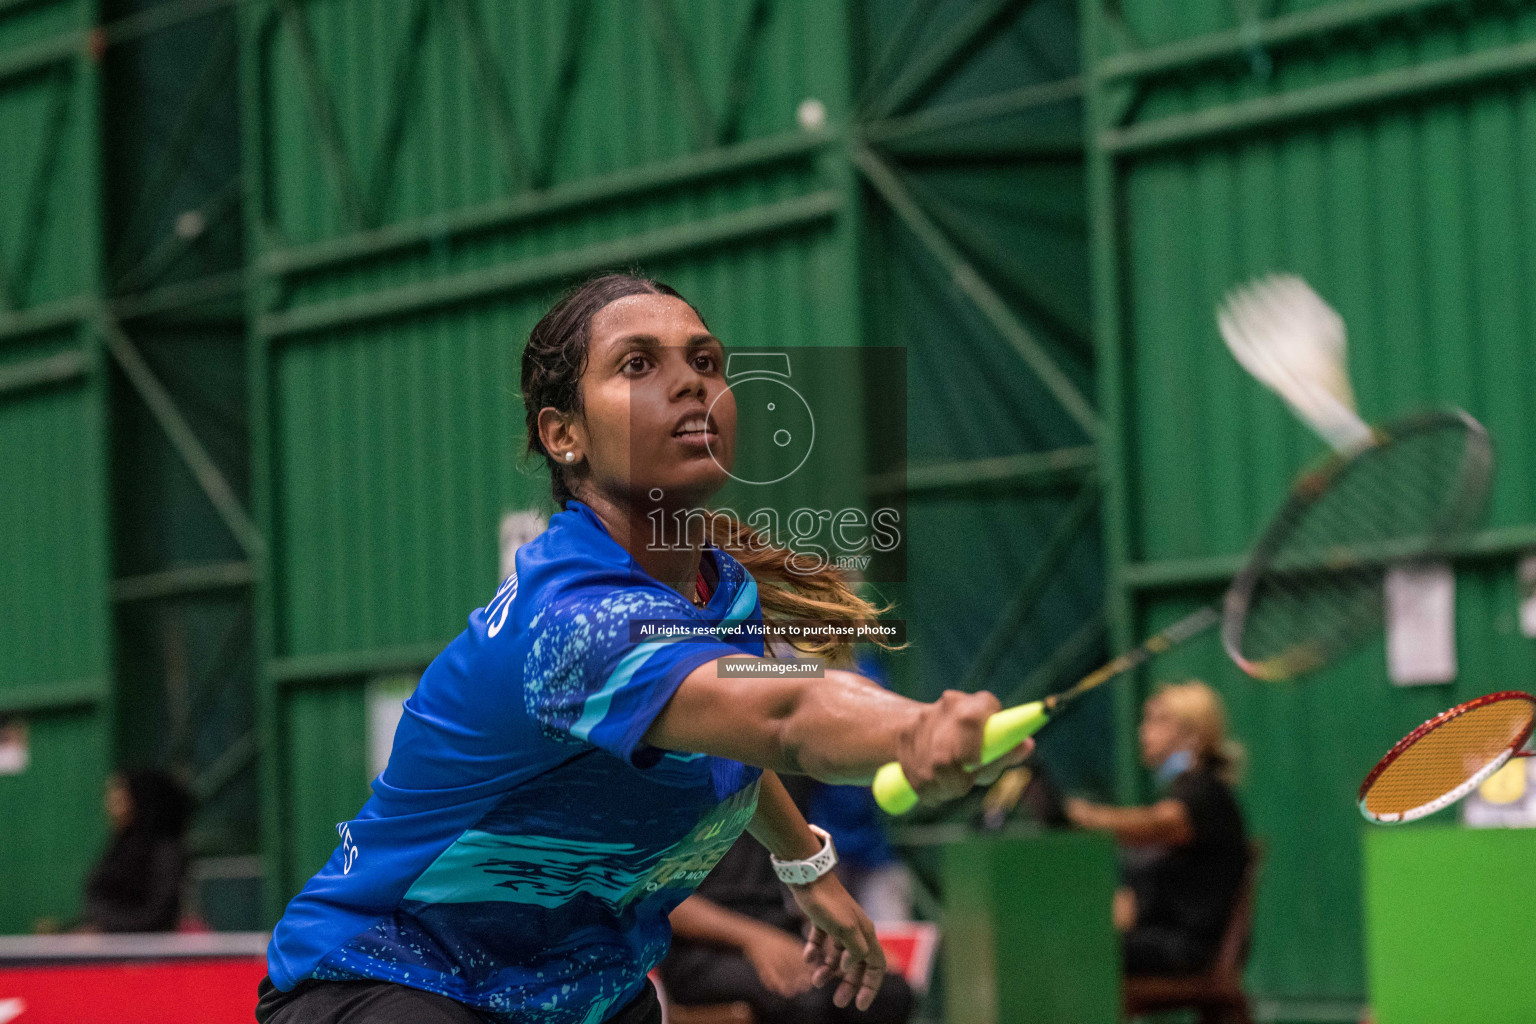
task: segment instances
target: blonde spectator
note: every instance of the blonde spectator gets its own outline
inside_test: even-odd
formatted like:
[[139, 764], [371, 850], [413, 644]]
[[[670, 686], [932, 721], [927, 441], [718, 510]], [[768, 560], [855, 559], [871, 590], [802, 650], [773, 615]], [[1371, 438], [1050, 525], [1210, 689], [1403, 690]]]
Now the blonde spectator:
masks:
[[1070, 798], [1066, 803], [1067, 818], [1079, 827], [1110, 833], [1126, 850], [1123, 865], [1124, 886], [1116, 893], [1114, 916], [1121, 933], [1127, 974], [1195, 973], [1210, 965], [1234, 907], [1247, 858], [1246, 833], [1242, 813], [1232, 788], [1239, 773], [1243, 751], [1226, 733], [1226, 716], [1220, 696], [1203, 682], [1191, 681], [1163, 687], [1146, 701], [1138, 735], [1143, 763], [1155, 772], [1163, 797], [1149, 806], [1110, 807]]

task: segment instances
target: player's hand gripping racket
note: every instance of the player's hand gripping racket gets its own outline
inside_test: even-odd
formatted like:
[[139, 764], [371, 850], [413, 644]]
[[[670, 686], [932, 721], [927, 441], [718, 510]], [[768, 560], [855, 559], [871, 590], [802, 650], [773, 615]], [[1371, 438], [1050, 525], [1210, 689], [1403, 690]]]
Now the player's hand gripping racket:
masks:
[[1369, 821], [1389, 824], [1411, 821], [1450, 806], [1477, 788], [1513, 757], [1532, 756], [1521, 749], [1531, 735], [1536, 712], [1536, 697], [1520, 692], [1508, 691], [1487, 695], [1451, 709], [1426, 722], [1395, 744], [1366, 777], [1359, 791], [1359, 809]]
[[[1355, 447], [1336, 452], [1300, 477], [1226, 593], [1220, 610], [1205, 607], [1118, 657], [1061, 694], [998, 712], [985, 726], [981, 765], [1005, 755], [1079, 696], [1220, 622], [1225, 651], [1251, 677], [1274, 681], [1289, 679], [1324, 666], [1372, 635], [1381, 627], [1385, 572], [1391, 565], [1437, 555], [1478, 521], [1486, 504], [1492, 465], [1491, 447], [1483, 427], [1462, 411], [1421, 413], [1373, 431]], [[888, 813], [902, 814], [914, 807], [918, 798], [896, 762], [881, 767], [872, 784], [876, 800]]]

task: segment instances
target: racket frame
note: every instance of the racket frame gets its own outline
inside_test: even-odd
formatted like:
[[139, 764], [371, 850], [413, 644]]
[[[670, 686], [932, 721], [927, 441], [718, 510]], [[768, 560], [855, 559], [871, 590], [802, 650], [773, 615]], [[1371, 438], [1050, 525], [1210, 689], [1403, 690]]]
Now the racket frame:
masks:
[[1332, 454], [1322, 464], [1303, 473], [1292, 486], [1284, 506], [1265, 529], [1247, 561], [1224, 595], [1221, 637], [1231, 661], [1251, 677], [1266, 681], [1281, 681], [1303, 675], [1333, 660], [1341, 651], [1323, 651], [1312, 645], [1300, 644], [1277, 655], [1257, 661], [1248, 659], [1241, 651], [1246, 622], [1258, 584], [1265, 575], [1274, 556], [1303, 514], [1363, 457], [1401, 438], [1451, 425], [1462, 427], [1467, 437], [1456, 500], [1448, 506], [1443, 519], [1425, 539], [1427, 543], [1402, 562], [1410, 563], [1438, 557], [1437, 545], [1460, 534], [1481, 515], [1486, 505], [1493, 464], [1491, 442], [1483, 425], [1463, 410], [1449, 407], [1411, 415], [1372, 430], [1370, 441], [1353, 449]]
[[[1424, 722], [1396, 743], [1367, 774], [1358, 792], [1357, 804], [1365, 819], [1380, 824], [1401, 824], [1425, 817], [1453, 804], [1466, 796], [1515, 756], [1532, 756], [1520, 750], [1530, 738], [1536, 722], [1536, 697], [1524, 692], [1511, 690], [1493, 693], [1456, 706]], [[1366, 806], [1368, 794], [1376, 780], [1410, 748], [1425, 736], [1458, 717], [1491, 704], [1510, 699], [1524, 700], [1532, 705], [1532, 717], [1518, 736], [1503, 751], [1461, 784], [1432, 801], [1404, 812], [1381, 814], [1369, 811]]]

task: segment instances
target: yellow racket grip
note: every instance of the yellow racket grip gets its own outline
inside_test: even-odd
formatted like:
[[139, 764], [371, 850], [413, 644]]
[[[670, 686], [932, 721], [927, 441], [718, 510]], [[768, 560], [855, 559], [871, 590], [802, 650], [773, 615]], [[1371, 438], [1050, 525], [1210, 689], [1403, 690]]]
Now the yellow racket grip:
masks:
[[[1050, 719], [1042, 701], [1037, 701], [1003, 710], [991, 716], [984, 727], [981, 765], [987, 764], [1007, 754], [1040, 729]], [[881, 808], [891, 815], [905, 814], [917, 804], [919, 798], [896, 761], [880, 767], [871, 785], [874, 797]]]

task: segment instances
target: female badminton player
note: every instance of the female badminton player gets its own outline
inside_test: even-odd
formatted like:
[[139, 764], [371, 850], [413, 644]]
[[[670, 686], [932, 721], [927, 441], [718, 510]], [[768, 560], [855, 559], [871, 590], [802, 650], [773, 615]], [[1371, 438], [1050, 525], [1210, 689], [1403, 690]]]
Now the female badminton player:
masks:
[[[722, 658], [763, 667], [762, 616], [867, 619], [875, 612], [832, 571], [793, 572], [783, 551], [733, 527], [724, 543], [665, 548], [649, 542], [651, 514], [703, 508], [732, 466], [737, 412], [723, 377], [723, 350], [692, 306], [667, 286], [623, 274], [593, 280], [561, 300], [533, 329], [522, 361], [529, 450], [543, 454], [561, 512], [515, 556], [516, 570], [428, 669], [405, 706], [389, 762], [357, 817], [338, 826], [341, 844], [286, 910], [272, 937], [256, 1016], [263, 1024], [659, 1022], [660, 1009], [646, 976], [669, 945], [668, 917], [745, 828], [767, 847], [811, 925], [806, 951], [818, 984], [836, 983], [835, 1003], [869, 1006], [886, 967], [871, 924], [830, 872], [836, 849], [796, 811], [775, 771], [804, 773], [831, 782], [868, 782], [882, 763], [897, 759], [921, 796], [931, 802], [956, 797], [1028, 751], [974, 774], [985, 720], [1000, 706], [990, 694], [947, 693], [933, 705], [909, 701], [837, 667], [817, 679], [725, 674]], [[725, 638], [645, 639], [643, 622], [692, 623]]]

